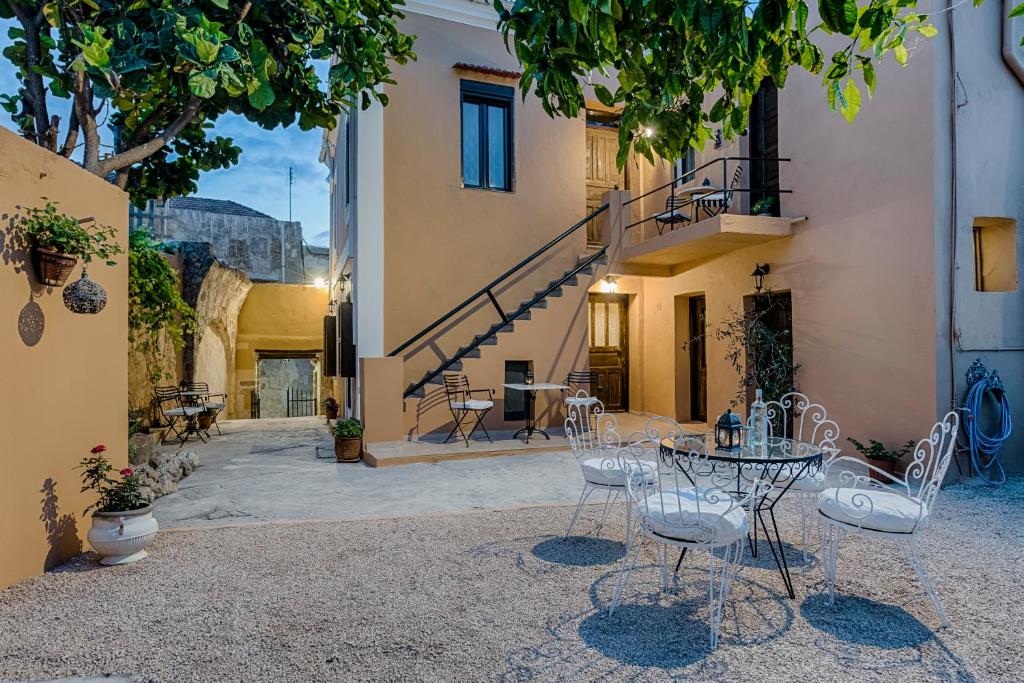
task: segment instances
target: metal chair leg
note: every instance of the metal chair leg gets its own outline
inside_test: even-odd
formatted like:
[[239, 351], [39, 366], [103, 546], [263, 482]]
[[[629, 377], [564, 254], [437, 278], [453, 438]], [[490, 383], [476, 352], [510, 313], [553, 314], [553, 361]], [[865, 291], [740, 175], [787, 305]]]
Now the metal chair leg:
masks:
[[582, 493], [575, 510], [571, 517], [570, 522], [563, 538], [567, 538], [571, 532], [572, 529], [586, 500], [595, 489], [589, 485], [585, 485]]
[[918, 552], [914, 538], [912, 536], [906, 544], [906, 549], [910, 563], [916, 574], [926, 594], [939, 616], [943, 627], [948, 627], [951, 623], [938, 595], [933, 586]]

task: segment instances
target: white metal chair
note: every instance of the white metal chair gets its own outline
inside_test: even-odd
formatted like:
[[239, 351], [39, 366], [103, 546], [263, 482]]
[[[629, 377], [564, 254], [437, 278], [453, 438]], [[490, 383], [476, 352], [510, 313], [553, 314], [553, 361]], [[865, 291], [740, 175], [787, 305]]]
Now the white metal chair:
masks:
[[[567, 527], [565, 537], [569, 536], [584, 504], [591, 494], [600, 490], [607, 491], [605, 506], [597, 530], [599, 536], [611, 505], [625, 492], [625, 474], [619, 458], [619, 450], [622, 444], [617, 428], [617, 423], [614, 415], [606, 413], [601, 402], [580, 389], [566, 404], [565, 432], [573, 453], [580, 465], [584, 483], [580, 498]], [[629, 538], [631, 523], [631, 507], [626, 504], [626, 538]], [[652, 464], [648, 469], [648, 477], [653, 481], [655, 469]]]
[[[823, 405], [811, 401], [805, 394], [798, 392], [788, 392], [778, 399], [766, 402], [769, 435], [793, 439], [818, 446], [822, 450], [823, 456], [821, 467], [793, 481], [790, 486], [800, 505], [803, 558], [806, 563], [809, 559], [808, 551], [810, 522], [816, 515], [818, 495], [826, 488], [825, 474], [829, 465], [840, 454], [836, 444], [839, 440], [840, 430], [838, 424], [827, 416], [827, 412]], [[776, 482], [780, 487], [789, 482]]]
[[[642, 433], [633, 434], [627, 447], [619, 452], [626, 474], [626, 490], [629, 504], [634, 507], [636, 526], [630, 537], [622, 568], [609, 610], [611, 616], [620, 603], [630, 574], [636, 565], [643, 535], [658, 544], [663, 590], [669, 590], [668, 546], [682, 549], [683, 554], [690, 549], [707, 551], [709, 558], [709, 579], [708, 598], [711, 650], [717, 648], [722, 619], [731, 584], [739, 570], [749, 525], [747, 510], [756, 507], [757, 500], [772, 488], [757, 481], [743, 498], [735, 498], [721, 488], [693, 485], [680, 466], [683, 461], [707, 461], [708, 454], [702, 437], [685, 434], [683, 428], [672, 419], [656, 417], [650, 420]], [[656, 481], [651, 481], [646, 472], [652, 457], [658, 472]], [[661, 449], [662, 440], [671, 445], [666, 452]], [[716, 566], [716, 553], [721, 550], [720, 566]]]
[[819, 496], [818, 511], [824, 523], [822, 541], [823, 565], [830, 603], [834, 603], [839, 546], [843, 533], [852, 532], [871, 538], [895, 541], [903, 547], [924, 590], [946, 627], [950, 623], [947, 615], [922, 563], [918, 547], [920, 536], [928, 524], [937, 494], [952, 458], [959, 422], [957, 412], [949, 412], [914, 449], [912, 461], [901, 479], [852, 457], [846, 456], [834, 459], [832, 466], [848, 461], [860, 468], [866, 468], [871, 476], [861, 475], [851, 471], [839, 472], [841, 486], [825, 489]]

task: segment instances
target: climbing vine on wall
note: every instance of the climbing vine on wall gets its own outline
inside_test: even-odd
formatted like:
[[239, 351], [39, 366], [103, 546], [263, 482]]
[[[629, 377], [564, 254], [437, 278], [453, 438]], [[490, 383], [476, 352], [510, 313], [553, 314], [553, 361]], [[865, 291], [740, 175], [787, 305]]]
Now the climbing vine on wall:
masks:
[[133, 232], [130, 238], [129, 261], [129, 343], [133, 360], [144, 364], [148, 381], [154, 386], [171, 378], [160, 360], [165, 344], [170, 343], [176, 352], [184, 346], [185, 335], [194, 332], [196, 327], [196, 313], [181, 296], [178, 275], [164, 256], [165, 251], [161, 244], [154, 241], [144, 228]]

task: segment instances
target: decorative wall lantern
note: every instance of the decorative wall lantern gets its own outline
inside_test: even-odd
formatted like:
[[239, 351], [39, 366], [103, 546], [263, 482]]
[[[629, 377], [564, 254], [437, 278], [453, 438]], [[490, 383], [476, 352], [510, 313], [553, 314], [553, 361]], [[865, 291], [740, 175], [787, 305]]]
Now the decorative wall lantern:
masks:
[[617, 289], [617, 278], [612, 275], [607, 275], [604, 279], [602, 285], [602, 291], [606, 293], [616, 293]]
[[715, 426], [715, 439], [716, 447], [721, 450], [733, 451], [738, 450], [741, 446], [741, 438], [743, 429], [742, 422], [739, 416], [728, 409], [725, 413], [719, 416]]
[[63, 289], [63, 300], [67, 308], [74, 313], [85, 314], [96, 314], [103, 310], [107, 302], [107, 292], [102, 286], [88, 277], [87, 271], [83, 268], [81, 278]]
[[770, 268], [769, 264], [757, 264], [752, 274], [751, 274], [754, 280], [755, 293], [759, 294], [763, 288], [764, 278], [770, 272]]

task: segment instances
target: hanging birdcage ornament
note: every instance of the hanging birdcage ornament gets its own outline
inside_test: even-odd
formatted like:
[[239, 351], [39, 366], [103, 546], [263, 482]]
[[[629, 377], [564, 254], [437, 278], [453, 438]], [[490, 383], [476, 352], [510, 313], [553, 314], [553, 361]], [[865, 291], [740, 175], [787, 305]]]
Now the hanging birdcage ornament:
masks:
[[105, 289], [99, 284], [88, 277], [87, 272], [84, 268], [81, 277], [73, 283], [65, 287], [63, 291], [63, 299], [66, 307], [72, 312], [82, 314], [95, 314], [103, 310], [107, 302], [107, 294]]

